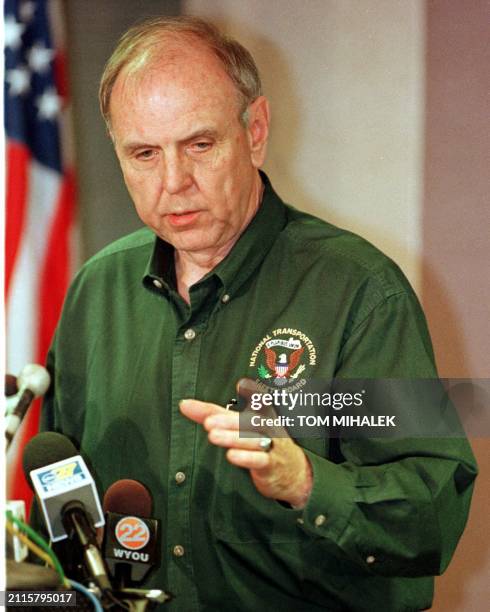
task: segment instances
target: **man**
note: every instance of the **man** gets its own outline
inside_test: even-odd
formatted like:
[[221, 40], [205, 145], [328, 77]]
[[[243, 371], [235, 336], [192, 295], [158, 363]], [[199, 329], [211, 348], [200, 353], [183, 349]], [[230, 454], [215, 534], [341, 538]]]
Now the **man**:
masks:
[[446, 568], [465, 523], [476, 469], [470, 449], [464, 440], [342, 440], [337, 448], [326, 438], [268, 439], [239, 437], [237, 412], [223, 408], [235, 394], [236, 381], [245, 376], [267, 382], [275, 378], [291, 387], [309, 378], [430, 378], [436, 376], [430, 341], [417, 299], [397, 266], [364, 240], [283, 204], [260, 169], [265, 159], [270, 112], [253, 60], [245, 49], [199, 19], [161, 19], [140, 24], [125, 34], [106, 67], [100, 89], [101, 105], [126, 183], [138, 213], [148, 227], [109, 246], [85, 265], [71, 288], [49, 358], [55, 382], [44, 408], [44, 426], [76, 438], [95, 469], [102, 491], [119, 478], [139, 479], [153, 491], [155, 514], [163, 520], [163, 564], [150, 584], [170, 590], [176, 596], [168, 610], [261, 610], [273, 604], [285, 610], [418, 610], [430, 607], [434, 576]]

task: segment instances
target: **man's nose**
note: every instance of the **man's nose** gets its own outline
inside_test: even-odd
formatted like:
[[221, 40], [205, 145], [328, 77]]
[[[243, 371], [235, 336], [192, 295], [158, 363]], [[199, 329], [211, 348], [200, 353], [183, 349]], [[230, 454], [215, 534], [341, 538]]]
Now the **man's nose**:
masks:
[[178, 193], [188, 188], [192, 182], [192, 177], [190, 163], [184, 156], [172, 153], [164, 156], [162, 171], [162, 180], [165, 190], [170, 194]]

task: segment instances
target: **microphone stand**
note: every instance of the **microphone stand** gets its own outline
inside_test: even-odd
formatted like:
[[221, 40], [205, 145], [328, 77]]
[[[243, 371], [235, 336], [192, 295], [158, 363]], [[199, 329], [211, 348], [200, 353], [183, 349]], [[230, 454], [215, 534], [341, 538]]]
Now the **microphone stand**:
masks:
[[154, 605], [167, 603], [173, 598], [172, 595], [160, 589], [144, 589], [127, 587], [116, 591], [112, 591], [113, 595], [120, 601], [127, 605], [130, 611], [131, 612], [145, 612], [151, 609]]

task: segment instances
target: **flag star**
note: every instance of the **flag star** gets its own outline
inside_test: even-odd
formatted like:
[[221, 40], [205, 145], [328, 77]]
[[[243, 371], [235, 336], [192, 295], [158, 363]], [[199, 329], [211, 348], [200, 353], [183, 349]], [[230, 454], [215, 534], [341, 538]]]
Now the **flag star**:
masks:
[[9, 92], [11, 96], [17, 95], [21, 95], [29, 91], [30, 87], [30, 72], [26, 66], [20, 66], [16, 68], [6, 71], [6, 80], [9, 85]]
[[31, 1], [24, 1], [20, 6], [19, 12], [22, 22], [29, 23], [33, 19], [36, 8], [36, 4]]
[[16, 21], [14, 16], [10, 15], [5, 18], [4, 25], [4, 33], [5, 47], [14, 50], [18, 49], [21, 44], [21, 37], [26, 27], [25, 25], [21, 23]]
[[37, 41], [28, 52], [28, 62], [30, 67], [32, 71], [41, 73], [47, 71], [50, 63], [52, 59], [55, 54], [53, 50], [47, 48], [41, 43]]
[[39, 118], [47, 120], [54, 120], [61, 109], [61, 97], [57, 95], [56, 90], [52, 87], [50, 87], [45, 90], [43, 94], [36, 99], [36, 105], [38, 108], [38, 112]]

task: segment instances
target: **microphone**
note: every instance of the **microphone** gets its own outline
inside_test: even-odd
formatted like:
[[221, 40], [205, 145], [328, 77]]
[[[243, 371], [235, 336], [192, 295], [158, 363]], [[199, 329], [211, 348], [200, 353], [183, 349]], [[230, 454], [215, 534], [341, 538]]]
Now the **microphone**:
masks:
[[127, 586], [137, 586], [142, 584], [152, 569], [160, 565], [160, 548], [159, 543], [160, 521], [150, 517], [152, 506], [152, 500], [150, 492], [142, 483], [128, 478], [114, 482], [106, 492], [103, 502], [103, 507], [106, 514], [106, 524], [103, 547], [104, 554], [110, 573], [120, 590]]
[[4, 393], [6, 397], [15, 396], [19, 391], [17, 383], [17, 377], [11, 374], [6, 373], [5, 376], [5, 389]]
[[97, 543], [95, 527], [104, 526], [104, 520], [94, 481], [82, 457], [78, 455], [75, 446], [66, 436], [55, 432], [44, 432], [33, 437], [25, 447], [23, 455], [23, 465], [26, 478], [37, 495], [48, 531], [52, 542], [57, 542], [68, 538], [75, 543], [78, 551], [82, 553], [82, 562], [91, 579], [104, 591], [111, 589], [106, 567], [100, 550]]
[[[51, 381], [49, 373], [43, 366], [35, 364], [27, 364], [22, 370], [16, 381], [19, 392], [19, 397], [13, 411], [7, 415], [5, 432], [8, 448], [24, 417], [33, 400], [37, 397], [43, 396], [49, 387]], [[9, 392], [13, 389], [12, 375], [8, 375], [9, 379], [6, 378], [6, 387], [9, 386]]]

